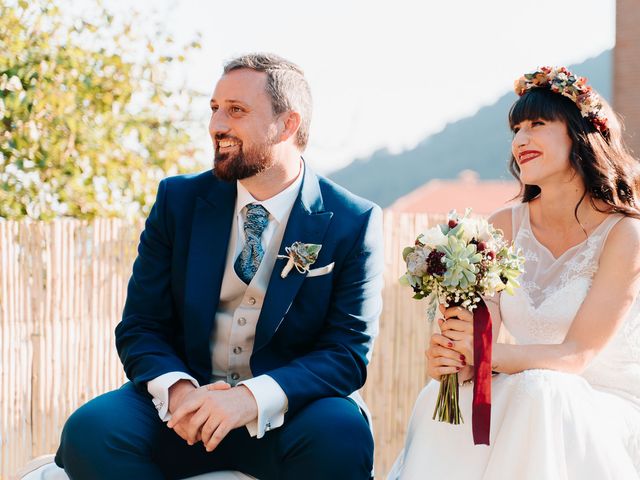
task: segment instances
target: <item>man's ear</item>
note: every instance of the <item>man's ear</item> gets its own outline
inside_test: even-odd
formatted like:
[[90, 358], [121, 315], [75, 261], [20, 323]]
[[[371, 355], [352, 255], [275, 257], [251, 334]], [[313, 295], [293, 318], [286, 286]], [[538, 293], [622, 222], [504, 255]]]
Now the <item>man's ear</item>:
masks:
[[301, 123], [301, 117], [299, 113], [294, 111], [289, 111], [287, 112], [283, 112], [280, 120], [282, 129], [279, 136], [279, 140], [282, 142], [286, 141], [297, 133]]

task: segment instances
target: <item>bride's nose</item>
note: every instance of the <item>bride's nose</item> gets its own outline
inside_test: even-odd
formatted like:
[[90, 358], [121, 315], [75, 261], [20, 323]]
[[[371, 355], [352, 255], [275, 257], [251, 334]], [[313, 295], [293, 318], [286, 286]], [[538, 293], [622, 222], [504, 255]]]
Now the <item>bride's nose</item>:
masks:
[[526, 128], [520, 128], [514, 135], [512, 142], [513, 149], [527, 145], [529, 142], [529, 135]]

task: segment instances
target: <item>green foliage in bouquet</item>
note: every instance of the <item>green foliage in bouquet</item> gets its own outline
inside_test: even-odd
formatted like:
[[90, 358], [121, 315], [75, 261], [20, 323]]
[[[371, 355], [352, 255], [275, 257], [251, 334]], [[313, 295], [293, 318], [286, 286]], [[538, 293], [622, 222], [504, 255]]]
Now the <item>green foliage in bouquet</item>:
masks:
[[519, 286], [517, 279], [523, 269], [524, 259], [521, 254], [505, 241], [501, 231], [496, 229], [484, 219], [470, 217], [470, 209], [461, 217], [454, 212], [450, 212], [448, 223], [430, 228], [416, 239], [414, 246], [406, 247], [402, 254], [407, 266], [407, 271], [400, 279], [400, 283], [413, 289], [415, 299], [427, 298], [429, 319], [433, 319], [437, 302], [447, 305], [459, 305], [472, 311], [483, 295], [490, 296], [503, 290], [510, 294]]

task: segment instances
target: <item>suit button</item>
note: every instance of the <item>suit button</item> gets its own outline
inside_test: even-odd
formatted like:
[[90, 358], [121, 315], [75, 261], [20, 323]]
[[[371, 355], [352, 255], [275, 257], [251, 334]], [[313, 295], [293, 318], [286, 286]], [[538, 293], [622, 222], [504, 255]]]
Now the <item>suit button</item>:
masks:
[[233, 349], [233, 353], [235, 354], [239, 354], [242, 353], [242, 348], [239, 346], [235, 346]]
[[256, 299], [253, 297], [249, 297], [248, 301], [247, 299], [248, 304], [253, 305], [257, 304], [256, 303]]
[[231, 374], [231, 379], [235, 381], [237, 381], [239, 378], [240, 377], [239, 374], [234, 372], [234, 373]]
[[246, 318], [242, 317], [237, 320], [238, 325], [243, 326], [245, 325], [247, 321]]

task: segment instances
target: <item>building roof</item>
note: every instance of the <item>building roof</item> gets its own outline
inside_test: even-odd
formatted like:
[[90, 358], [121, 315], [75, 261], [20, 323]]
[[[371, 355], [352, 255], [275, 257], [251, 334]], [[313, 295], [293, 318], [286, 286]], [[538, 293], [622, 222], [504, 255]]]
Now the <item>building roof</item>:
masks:
[[463, 170], [456, 179], [436, 179], [429, 182], [395, 201], [388, 209], [397, 212], [430, 213], [446, 213], [455, 208], [461, 214], [468, 208], [472, 208], [473, 213], [486, 215], [513, 202], [513, 198], [519, 193], [519, 184], [515, 181], [491, 180], [480, 180], [476, 172], [469, 170]]

